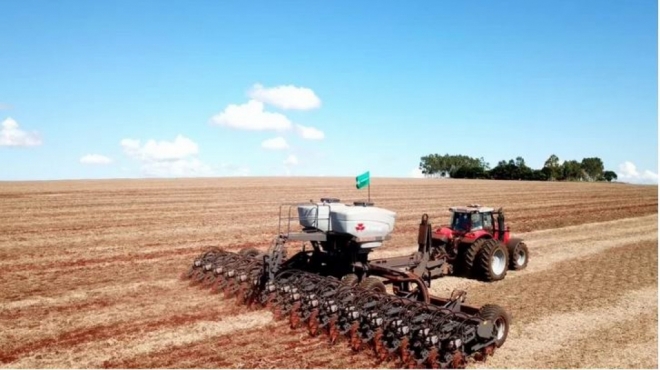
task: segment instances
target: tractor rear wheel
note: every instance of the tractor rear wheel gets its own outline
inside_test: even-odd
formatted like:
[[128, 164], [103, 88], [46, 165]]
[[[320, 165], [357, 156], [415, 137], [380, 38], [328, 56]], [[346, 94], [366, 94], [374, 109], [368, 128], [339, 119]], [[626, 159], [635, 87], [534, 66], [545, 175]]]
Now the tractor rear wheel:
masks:
[[484, 243], [483, 247], [481, 248], [477, 257], [478, 262], [477, 266], [480, 277], [487, 281], [495, 281], [503, 279], [506, 275], [508, 266], [509, 258], [507, 249], [500, 241], [493, 239], [486, 239]]
[[509, 268], [512, 270], [522, 270], [527, 266], [529, 257], [529, 252], [528, 248], [524, 242], [520, 242], [515, 245], [509, 247]]
[[472, 276], [474, 273], [474, 264], [476, 259], [486, 240], [484, 239], [480, 239], [470, 244], [465, 244], [461, 246], [462, 254], [462, 258], [459, 259], [459, 264], [458, 269], [460, 273], [468, 277]]
[[494, 326], [494, 333], [496, 337], [496, 346], [499, 347], [504, 343], [508, 335], [511, 319], [510, 315], [500, 306], [492, 304], [485, 304], [479, 311], [479, 316], [485, 320], [489, 320], [493, 322]]
[[386, 293], [386, 288], [384, 284], [381, 280], [374, 277], [366, 277], [358, 286], [366, 290], [372, 290], [379, 293]]

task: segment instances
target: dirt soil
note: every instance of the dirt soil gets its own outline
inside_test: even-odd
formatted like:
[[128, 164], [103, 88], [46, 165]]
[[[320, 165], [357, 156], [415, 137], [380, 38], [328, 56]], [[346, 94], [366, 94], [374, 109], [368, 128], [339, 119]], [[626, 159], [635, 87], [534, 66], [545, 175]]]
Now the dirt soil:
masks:
[[[249, 311], [178, 279], [195, 257], [211, 245], [236, 250], [249, 245], [264, 251], [278, 231], [278, 204], [332, 196], [347, 201], [366, 199], [366, 190], [356, 190], [352, 178], [127, 180], [32, 182], [0, 182], [0, 359], [1, 368], [85, 367], [173, 368], [348, 368], [398, 367], [396, 362], [377, 363], [368, 352], [353, 353], [343, 341], [331, 347], [323, 337], [311, 338], [304, 331], [291, 329], [264, 310]], [[498, 303], [510, 311], [514, 319], [507, 342], [486, 363], [471, 363], [469, 367], [492, 368], [657, 368], [658, 284], [658, 187], [617, 184], [551, 183], [421, 179], [372, 179], [372, 202], [398, 212], [394, 237], [374, 254], [382, 256], [406, 254], [415, 249], [417, 229], [422, 213], [428, 213], [434, 226], [448, 222], [448, 206], [475, 203], [504, 208], [512, 231], [526, 239], [531, 254], [528, 269], [509, 273], [504, 281], [493, 283], [450, 277], [433, 281], [432, 293], [445, 296], [455, 288], [468, 290], [468, 304]]]

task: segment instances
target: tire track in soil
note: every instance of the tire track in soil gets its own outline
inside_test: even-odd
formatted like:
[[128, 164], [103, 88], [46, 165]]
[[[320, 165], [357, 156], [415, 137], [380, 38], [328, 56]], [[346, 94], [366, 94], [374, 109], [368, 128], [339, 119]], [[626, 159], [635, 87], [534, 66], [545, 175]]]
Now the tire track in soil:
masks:
[[[207, 250], [203, 247], [193, 247], [193, 253], [180, 254], [172, 251], [164, 251], [157, 257], [146, 259], [139, 259], [129, 256], [116, 256], [113, 262], [102, 262], [84, 261], [73, 267], [51, 268], [32, 268], [7, 273], [0, 276], [0, 287], [6, 287], [0, 294], [0, 298], [10, 301], [21, 301], [25, 296], [57, 297], [79, 287], [80, 281], [84, 281], [87, 288], [101, 289], [108, 284], [130, 283], [136, 281], [142, 281], [153, 278], [158, 280], [162, 276], [177, 276], [188, 269], [194, 258]], [[262, 245], [249, 243], [225, 249], [236, 252], [243, 248], [254, 247], [264, 250]], [[18, 286], [15, 281], [23, 281]], [[174, 255], [176, 259], [170, 257]]]
[[14, 368], [37, 367], [78, 367], [99, 368], [116, 358], [123, 358], [164, 349], [172, 346], [199, 341], [209, 337], [266, 325], [273, 319], [271, 314], [264, 312], [251, 312], [231, 317], [231, 320], [217, 318], [218, 312], [205, 312], [153, 322], [135, 328], [111, 329], [113, 335], [92, 335], [94, 340], [79, 342], [74, 340], [66, 343], [66, 347], [54, 353], [50, 350], [37, 351], [7, 365]]
[[489, 358], [486, 363], [474, 366], [480, 368], [547, 368], [546, 364], [539, 363], [537, 359], [542, 357], [551, 355], [572, 344], [579, 343], [600, 330], [609, 330], [630, 318], [652, 313], [657, 311], [658, 305], [658, 285], [642, 289], [631, 291], [621, 296], [615, 304], [584, 310], [554, 314], [521, 326], [514, 325], [513, 329], [514, 335], [510, 334], [505, 345], [497, 350], [495, 356]]
[[184, 259], [178, 259], [156, 264], [150, 261], [127, 261], [122, 264], [113, 264], [105, 266], [88, 267], [51, 271], [38, 270], [18, 272], [0, 276], [0, 299], [10, 302], [24, 300], [28, 297], [55, 297], [79, 289], [82, 285], [87, 289], [101, 289], [107, 285], [127, 284], [138, 281], [154, 281], [176, 277], [185, 270], [179, 268], [183, 265]]
[[[118, 312], [119, 321], [103, 319], [106, 316], [95, 314], [101, 318], [97, 320], [86, 318], [87, 322], [76, 328], [70, 328], [55, 335], [44, 337], [31, 337], [29, 342], [16, 345], [12, 348], [3, 346], [3, 350], [0, 354], [0, 363], [9, 363], [10, 367], [15, 366], [14, 362], [31, 356], [42, 357], [52, 352], [59, 353], [62, 349], [89, 342], [96, 342], [100, 340], [114, 340], [120, 336], [146, 332], [185, 325], [199, 321], [206, 321], [221, 320], [241, 313], [240, 308], [229, 302], [221, 300], [214, 302], [210, 296], [187, 302], [182, 306], [169, 305], [157, 312], [150, 312], [153, 308], [148, 303], [144, 304], [145, 311], [133, 312], [133, 315], [128, 315]], [[126, 313], [126, 308], [121, 310]], [[203, 303], [201, 308], [199, 302]]]
[[[238, 332], [228, 335], [210, 338], [206, 340], [181, 346], [171, 347], [155, 353], [146, 353], [130, 358], [108, 363], [106, 367], [117, 368], [133, 368], [137, 367], [160, 368], [186, 368], [193, 367], [216, 368], [328, 368], [333, 363], [338, 362], [344, 366], [361, 364], [367, 367], [377, 367], [376, 362], [367, 351], [356, 353], [349, 349], [347, 341], [341, 340], [333, 346], [329, 344], [325, 335], [310, 337], [304, 329], [289, 329], [288, 321], [282, 320], [271, 324], [263, 328]], [[264, 337], [269, 339], [264, 341]]]
[[[232, 251], [237, 251], [245, 247], [258, 247], [265, 250], [271, 244], [267, 242], [249, 241], [238, 243], [231, 241], [216, 242], [210, 239], [195, 242], [185, 241], [178, 243], [160, 243], [138, 244], [128, 248], [124, 245], [118, 245], [86, 248], [65, 249], [60, 252], [64, 255], [48, 255], [37, 250], [32, 253], [23, 252], [18, 258], [8, 258], [0, 263], [0, 267], [6, 272], [12, 272], [37, 268], [46, 270], [51, 269], [55, 270], [81, 266], [90, 266], [126, 260], [126, 255], [142, 258], [143, 255], [146, 259], [159, 259], [173, 255], [201, 253], [210, 248], [216, 247]], [[87, 257], [91, 255], [95, 256], [93, 258]]]
[[557, 265], [552, 269], [530, 274], [523, 279], [504, 281], [490, 289], [483, 287], [469, 290], [470, 300], [482, 304], [488, 302], [496, 303], [507, 308], [516, 322], [522, 325], [538, 318], [552, 314], [568, 312], [613, 304], [628, 291], [655, 286], [657, 289], [658, 271], [658, 241], [654, 240], [625, 245], [610, 250], [579, 258], [567, 260]]
[[232, 305], [228, 305], [217, 295], [208, 294], [193, 287], [186, 289], [182, 283], [183, 290], [149, 291], [132, 298], [126, 298], [111, 302], [102, 308], [89, 311], [74, 311], [66, 315], [58, 315], [47, 309], [43, 311], [46, 315], [41, 318], [27, 314], [2, 323], [2, 331], [10, 334], [0, 340], [1, 347], [0, 358], [17, 356], [46, 346], [57, 348], [56, 343], [66, 342], [68, 338], [92, 340], [96, 332], [112, 336], [141, 323], [151, 327], [150, 322], [161, 322], [163, 317], [174, 317], [163, 322], [177, 321], [179, 317], [194, 317], [189, 314], [201, 313], [208, 315], [230, 315], [239, 311]]
[[652, 313], [646, 313], [636, 317], [632, 316], [609, 328], [597, 330], [582, 338], [572, 346], [568, 346], [556, 352], [538, 359], [538, 363], [544, 364], [552, 368], [592, 368], [596, 367], [613, 368], [658, 368], [658, 312], [656, 308]]
[[181, 281], [178, 279], [167, 279], [165, 280], [133, 282], [123, 284], [109, 285], [93, 289], [79, 289], [66, 292], [66, 293], [53, 296], [42, 296], [29, 298], [0, 304], [0, 316], [9, 311], [20, 309], [23, 313], [28, 308], [34, 307], [47, 306], [52, 309], [58, 307], [67, 308], [67, 305], [79, 301], [83, 301], [92, 298], [105, 298], [138, 294], [144, 294], [144, 292], [140, 292], [139, 289], [159, 288], [166, 288], [171, 287]]
[[[44, 263], [23, 263], [21, 264], [13, 263], [3, 268], [4, 273], [10, 273], [18, 271], [34, 270], [44, 272], [66, 270], [79, 267], [94, 267], [98, 265], [105, 265], [117, 262], [123, 262], [140, 260], [143, 261], [149, 261], [158, 260], [174, 256], [202, 254], [209, 249], [219, 247], [216, 245], [193, 245], [195, 246], [165, 247], [168, 249], [153, 247], [145, 251], [123, 253], [119, 255], [111, 255], [106, 257], [86, 258], [82, 258], [73, 260], [66, 258], [59, 259]], [[228, 245], [220, 248], [229, 251], [237, 251], [243, 248], [252, 247], [256, 247], [260, 249], [266, 249], [263, 243], [244, 243], [237, 245]]]

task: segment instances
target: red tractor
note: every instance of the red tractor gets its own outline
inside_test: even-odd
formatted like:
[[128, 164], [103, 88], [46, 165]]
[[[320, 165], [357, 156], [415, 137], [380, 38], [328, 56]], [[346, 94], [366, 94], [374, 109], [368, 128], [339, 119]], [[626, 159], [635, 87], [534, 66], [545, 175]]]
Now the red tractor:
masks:
[[529, 253], [527, 246], [521, 239], [511, 237], [509, 227], [505, 225], [504, 215], [501, 208], [496, 211], [492, 208], [478, 205], [451, 207], [451, 224], [431, 231], [433, 260], [442, 257], [452, 265], [455, 274], [478, 278], [487, 281], [494, 281], [503, 279], [506, 275], [508, 269], [515, 270], [522, 270], [527, 266]]

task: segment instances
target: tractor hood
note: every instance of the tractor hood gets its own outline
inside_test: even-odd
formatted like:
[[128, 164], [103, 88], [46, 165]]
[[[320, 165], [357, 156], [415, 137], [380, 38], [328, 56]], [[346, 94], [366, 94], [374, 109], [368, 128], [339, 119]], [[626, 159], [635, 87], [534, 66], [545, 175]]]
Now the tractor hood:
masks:
[[487, 234], [487, 232], [483, 230], [473, 231], [468, 231], [454, 230], [447, 226], [443, 226], [433, 231], [432, 236], [433, 239], [443, 241], [441, 242], [446, 243], [451, 242], [459, 240], [465, 243], [471, 243]]
[[444, 242], [447, 242], [453, 239], [456, 235], [454, 231], [448, 227], [447, 226], [443, 226], [434, 230], [432, 234], [432, 238], [440, 240]]

